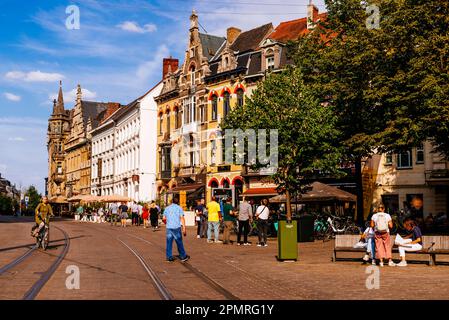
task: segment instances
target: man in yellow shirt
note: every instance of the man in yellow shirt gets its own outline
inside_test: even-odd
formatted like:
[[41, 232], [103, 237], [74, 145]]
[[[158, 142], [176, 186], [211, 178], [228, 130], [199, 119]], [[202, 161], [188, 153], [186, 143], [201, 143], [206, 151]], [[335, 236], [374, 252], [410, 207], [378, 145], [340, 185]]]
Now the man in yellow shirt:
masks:
[[[213, 196], [212, 201], [207, 204], [208, 218], [207, 242], [210, 243], [221, 243], [223, 242], [219, 240], [219, 230], [220, 222], [222, 219], [221, 210], [220, 206], [218, 202], [216, 202], [216, 198], [217, 197]], [[212, 229], [214, 229], [214, 240], [212, 240]]]

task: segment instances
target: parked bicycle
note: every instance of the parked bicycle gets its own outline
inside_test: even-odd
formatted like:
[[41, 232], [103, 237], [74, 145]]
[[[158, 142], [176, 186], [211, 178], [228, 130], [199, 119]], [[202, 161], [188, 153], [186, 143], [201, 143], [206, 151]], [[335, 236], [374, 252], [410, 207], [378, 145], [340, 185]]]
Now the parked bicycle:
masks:
[[344, 217], [336, 216], [329, 214], [317, 213], [319, 214], [314, 214], [315, 218], [314, 227], [314, 237], [319, 240], [328, 241], [334, 238], [336, 234], [360, 234], [361, 230], [355, 223], [351, 217]]

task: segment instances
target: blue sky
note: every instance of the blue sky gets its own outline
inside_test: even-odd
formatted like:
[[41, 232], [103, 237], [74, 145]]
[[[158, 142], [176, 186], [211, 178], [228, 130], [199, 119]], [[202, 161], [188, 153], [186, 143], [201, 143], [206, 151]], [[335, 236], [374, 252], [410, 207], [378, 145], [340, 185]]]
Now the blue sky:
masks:
[[[304, 17], [308, 0], [198, 0], [194, 1], [174, 0], [128, 0], [82, 0], [78, 1], [30, 0], [20, 2], [16, 0], [1, 0], [0, 5], [0, 173], [14, 183], [23, 187], [33, 184], [43, 193], [44, 179], [47, 175], [46, 131], [48, 118], [51, 112], [52, 100], [57, 93], [59, 80], [63, 81], [66, 109], [73, 106], [75, 88], [78, 83], [83, 87], [83, 99], [98, 101], [114, 101], [126, 104], [145, 92], [161, 79], [162, 58], [172, 55], [182, 62], [186, 46], [190, 12], [193, 8], [197, 11], [201, 25], [210, 34], [225, 36], [226, 28], [232, 26], [245, 30], [270, 22], [276, 26], [279, 22]], [[66, 28], [66, 8], [70, 5], [77, 5], [80, 11], [80, 30], [70, 30]], [[314, 0], [320, 11], [324, 11], [324, 0]]]

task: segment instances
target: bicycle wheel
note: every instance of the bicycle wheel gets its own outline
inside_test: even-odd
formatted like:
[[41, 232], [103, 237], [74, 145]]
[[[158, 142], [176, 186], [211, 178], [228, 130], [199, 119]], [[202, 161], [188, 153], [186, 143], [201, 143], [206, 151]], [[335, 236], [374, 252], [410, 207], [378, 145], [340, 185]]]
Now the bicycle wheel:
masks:
[[42, 249], [45, 251], [47, 249], [49, 241], [49, 233], [50, 232], [46, 231], [41, 242], [42, 246]]
[[323, 242], [325, 242], [329, 241], [334, 237], [334, 233], [331, 227], [332, 226], [328, 226], [328, 227], [323, 234]]

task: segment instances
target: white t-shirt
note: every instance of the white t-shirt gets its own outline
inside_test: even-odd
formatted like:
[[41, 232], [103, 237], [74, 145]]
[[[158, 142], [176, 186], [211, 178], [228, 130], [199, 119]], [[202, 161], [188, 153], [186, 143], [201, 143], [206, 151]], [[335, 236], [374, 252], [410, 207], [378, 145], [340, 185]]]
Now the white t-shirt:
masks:
[[269, 216], [269, 208], [263, 205], [261, 205], [257, 208], [256, 212], [256, 216], [258, 216], [258, 218], [263, 220], [267, 220]]
[[364, 232], [364, 234], [365, 234], [367, 238], [374, 238], [375, 233], [373, 228], [369, 227], [367, 227]]
[[[379, 215], [379, 213], [377, 213], [372, 216], [372, 221], [374, 221], [375, 229], [377, 232], [377, 226], [376, 226]], [[382, 213], [385, 214], [386, 219], [387, 223], [392, 220], [391, 216], [387, 213]], [[388, 230], [388, 234], [390, 232], [389, 228]]]

